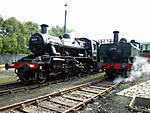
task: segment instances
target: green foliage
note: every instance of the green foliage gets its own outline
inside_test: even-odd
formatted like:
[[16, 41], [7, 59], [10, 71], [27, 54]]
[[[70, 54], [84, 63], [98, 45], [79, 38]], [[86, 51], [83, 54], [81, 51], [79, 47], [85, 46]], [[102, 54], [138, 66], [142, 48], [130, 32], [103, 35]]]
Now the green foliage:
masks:
[[16, 19], [17, 18], [12, 17], [10, 18], [9, 18], [3, 22], [2, 29], [1, 28], [2, 32], [2, 36], [4, 37], [11, 36], [14, 34], [12, 33], [16, 33], [16, 34], [20, 32], [20, 28], [19, 27], [21, 23]]
[[[2, 26], [4, 22], [3, 18], [0, 16], [0, 30], [2, 29]], [[2, 31], [0, 31], [0, 32], [1, 32]]]
[[9, 53], [7, 54], [12, 54], [16, 53], [17, 45], [16, 34], [12, 34], [12, 36], [11, 37], [7, 37], [3, 38], [3, 49], [2, 51], [4, 54]]
[[3, 43], [1, 35], [0, 37], [0, 52], [1, 54], [3, 47]]
[[28, 42], [31, 35], [32, 34], [36, 32], [39, 32], [39, 25], [36, 23], [30, 22], [32, 21], [22, 23], [15, 18], [16, 17], [11, 17], [5, 20], [0, 16], [0, 53], [3, 54], [10, 54], [25, 53], [23, 54], [29, 53], [28, 46]]
[[[53, 25], [50, 30], [49, 29], [48, 33], [53, 36], [59, 37], [59, 36], [64, 34], [64, 27], [58, 26], [58, 25], [54, 27]], [[74, 30], [71, 29], [66, 29], [66, 33], [70, 33]]]
[[29, 51], [27, 45], [28, 44], [27, 39], [29, 38], [25, 38], [27, 37], [22, 34], [20, 34], [17, 38], [17, 43], [18, 41], [17, 48], [17, 53], [29, 53]]
[[26, 32], [25, 30], [26, 34], [28, 34], [30, 37], [33, 33], [37, 32], [40, 32], [39, 25], [39, 24], [31, 22], [31, 21], [24, 23], [24, 25]]

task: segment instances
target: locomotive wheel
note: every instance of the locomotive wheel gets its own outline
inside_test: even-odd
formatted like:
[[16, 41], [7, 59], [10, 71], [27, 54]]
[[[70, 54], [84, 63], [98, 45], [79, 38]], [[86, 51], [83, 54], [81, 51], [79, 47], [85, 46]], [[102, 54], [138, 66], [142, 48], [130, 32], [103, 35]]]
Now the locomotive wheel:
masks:
[[109, 78], [107, 79], [113, 80], [116, 76], [116, 74], [112, 71], [106, 71], [105, 77], [106, 76]]
[[19, 78], [23, 83], [27, 83], [29, 80], [28, 74], [21, 70], [18, 70], [17, 75]]
[[42, 83], [46, 82], [47, 78], [47, 75], [45, 71], [39, 71], [37, 74], [37, 81], [38, 83]]

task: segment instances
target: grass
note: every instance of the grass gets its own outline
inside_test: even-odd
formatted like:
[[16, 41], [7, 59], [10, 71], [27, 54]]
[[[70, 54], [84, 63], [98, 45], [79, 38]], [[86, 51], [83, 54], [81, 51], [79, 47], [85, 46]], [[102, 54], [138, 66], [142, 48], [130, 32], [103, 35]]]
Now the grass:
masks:
[[5, 71], [1, 71], [0, 69], [0, 84], [3, 84], [12, 82], [16, 82], [18, 79], [18, 78], [14, 72], [9, 72], [9, 73]]

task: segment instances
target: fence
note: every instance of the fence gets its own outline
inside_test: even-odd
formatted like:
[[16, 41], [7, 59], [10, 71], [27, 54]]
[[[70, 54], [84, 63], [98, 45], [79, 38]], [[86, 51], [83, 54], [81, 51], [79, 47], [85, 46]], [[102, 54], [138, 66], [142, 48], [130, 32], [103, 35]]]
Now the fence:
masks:
[[13, 62], [17, 61], [21, 58], [25, 56], [27, 56], [27, 54], [16, 54], [12, 55], [0, 55], [0, 64], [10, 63]]

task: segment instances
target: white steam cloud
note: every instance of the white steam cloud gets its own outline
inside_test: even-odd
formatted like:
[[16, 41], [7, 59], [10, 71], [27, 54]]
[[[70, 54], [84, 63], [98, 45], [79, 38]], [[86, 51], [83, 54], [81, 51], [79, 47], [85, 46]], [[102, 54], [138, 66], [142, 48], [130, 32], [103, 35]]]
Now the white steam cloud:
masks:
[[145, 76], [150, 76], [150, 63], [149, 63], [147, 58], [141, 57], [137, 57], [136, 56], [135, 61], [133, 64], [131, 73], [128, 75], [129, 77], [125, 79], [125, 83], [127, 81], [132, 81], [140, 77]]
[[115, 78], [113, 82], [116, 83], [120, 83], [118, 82], [124, 81], [125, 77], [124, 79], [123, 77], [119, 75], [119, 77]]
[[118, 83], [118, 82], [122, 81], [126, 82], [135, 80], [140, 77], [146, 76], [150, 76], [150, 63], [149, 63], [147, 58], [141, 57], [137, 57], [136, 56], [135, 61], [132, 66], [132, 69], [130, 73], [128, 73], [128, 78], [124, 78], [120, 76], [115, 79], [114, 82], [114, 83]]

